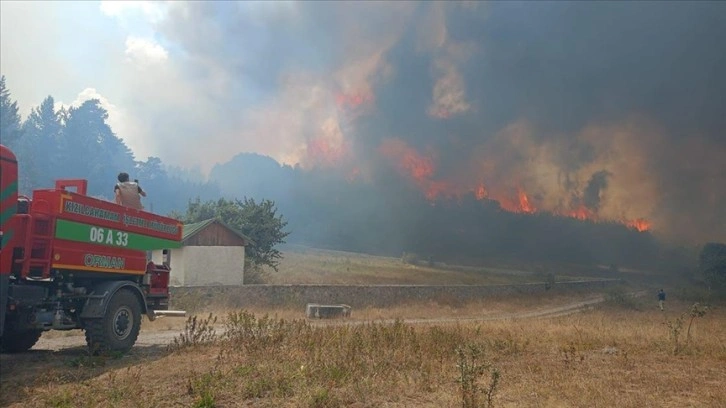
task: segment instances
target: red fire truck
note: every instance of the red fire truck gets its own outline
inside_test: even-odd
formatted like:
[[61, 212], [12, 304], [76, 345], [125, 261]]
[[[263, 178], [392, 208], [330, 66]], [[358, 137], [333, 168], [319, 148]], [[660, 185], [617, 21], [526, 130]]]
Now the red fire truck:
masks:
[[183, 316], [185, 312], [169, 310], [169, 280], [170, 268], [167, 255], [159, 265], [147, 259], [150, 251], [161, 250], [164, 255], [181, 244], [182, 226], [180, 221], [87, 196], [87, 180], [57, 180], [55, 188], [34, 190], [31, 197], [18, 195], [18, 162], [10, 148], [0, 145], [0, 347], [5, 353], [29, 350], [46, 330], [84, 329], [87, 343], [92, 353], [127, 352], [136, 343], [143, 313], [151, 320], [162, 314]]

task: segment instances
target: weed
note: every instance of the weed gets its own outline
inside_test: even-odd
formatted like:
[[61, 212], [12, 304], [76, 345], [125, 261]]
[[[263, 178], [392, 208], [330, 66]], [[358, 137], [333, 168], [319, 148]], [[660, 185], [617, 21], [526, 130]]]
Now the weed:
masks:
[[496, 351], [501, 354], [508, 355], [513, 355], [518, 354], [524, 351], [529, 345], [529, 340], [520, 341], [510, 334], [507, 334], [507, 336], [503, 338], [496, 338], [489, 340], [489, 346]]
[[73, 403], [73, 396], [71, 390], [67, 389], [58, 394], [52, 395], [47, 401], [48, 405], [55, 408], [70, 408], [75, 406]]
[[109, 359], [120, 359], [124, 353], [111, 351], [98, 355], [94, 355], [90, 352], [81, 356], [75, 357], [68, 360], [65, 363], [67, 366], [75, 368], [92, 368], [101, 367], [105, 366]]
[[193, 407], [198, 408], [212, 408], [216, 406], [216, 402], [214, 392], [214, 382], [217, 378], [216, 373], [210, 372], [197, 376], [194, 372], [188, 379], [188, 386], [187, 384], [188, 393], [196, 397]]
[[[460, 388], [463, 408], [470, 408], [483, 406], [485, 401], [487, 407], [493, 407], [493, 398], [500, 379], [500, 373], [498, 369], [493, 367], [490, 363], [481, 361], [483, 354], [481, 346], [474, 344], [469, 344], [457, 348], [456, 353], [458, 357], [458, 361], [459, 377], [457, 381], [460, 385]], [[488, 384], [484, 388], [480, 388], [479, 382], [485, 373], [490, 373], [490, 379]], [[484, 396], [484, 400], [481, 400], [481, 396]]]
[[693, 323], [696, 318], [701, 318], [705, 316], [708, 311], [709, 307], [707, 305], [703, 307], [700, 303], [696, 303], [692, 305], [689, 314], [690, 318], [689, 323], [687, 330], [687, 334], [686, 338], [687, 343], [689, 343], [691, 339], [691, 330]]
[[683, 327], [686, 318], [690, 318], [687, 329], [686, 341], [686, 345], [690, 344], [691, 336], [691, 330], [695, 319], [704, 317], [708, 311], [708, 306], [704, 306], [699, 303], [695, 303], [691, 307], [689, 311], [683, 313], [673, 320], [667, 320], [663, 323], [668, 327], [670, 337], [672, 344], [672, 353], [675, 355], [683, 351], [684, 345], [681, 344], [680, 337]]
[[192, 316], [187, 319], [185, 327], [182, 333], [175, 337], [172, 342], [167, 348], [170, 351], [175, 351], [190, 347], [213, 342], [216, 338], [216, 333], [213, 326], [218, 318], [210, 313], [208, 317], [203, 319], [198, 319], [197, 316]]
[[138, 390], [141, 384], [142, 368], [138, 367], [134, 368], [128, 366], [122, 378], [119, 378], [119, 374], [123, 371], [108, 371], [108, 382], [105, 387], [105, 395], [107, 396], [107, 400], [114, 403], [119, 403], [125, 400], [132, 400], [129, 402], [134, 405], [138, 405], [136, 399]]
[[663, 323], [669, 328], [669, 336], [672, 343], [672, 352], [675, 356], [680, 350], [680, 336], [683, 326], [684, 314], [672, 320], [667, 320]]
[[578, 350], [574, 343], [570, 342], [568, 345], [561, 347], [560, 351], [563, 357], [563, 361], [566, 367], [570, 367], [576, 362], [583, 362], [585, 358], [584, 354], [578, 351]]
[[315, 390], [311, 397], [309, 405], [310, 408], [330, 408], [342, 406], [341, 402], [333, 395], [331, 394], [329, 389], [325, 388], [322, 388]]
[[299, 325], [299, 323], [288, 323], [284, 319], [276, 320], [266, 315], [258, 319], [254, 314], [244, 311], [230, 312], [225, 321], [225, 330], [222, 337], [237, 346], [241, 346], [248, 350], [253, 348], [260, 349], [279, 344], [290, 330]]

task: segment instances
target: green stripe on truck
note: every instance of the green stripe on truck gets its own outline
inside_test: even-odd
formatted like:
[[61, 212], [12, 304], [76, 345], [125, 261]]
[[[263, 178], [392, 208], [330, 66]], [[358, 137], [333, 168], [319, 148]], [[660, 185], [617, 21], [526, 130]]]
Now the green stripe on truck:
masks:
[[123, 248], [135, 250], [148, 250], [177, 248], [181, 246], [180, 242], [166, 239], [153, 237], [121, 230], [102, 227], [61, 219], [57, 219], [55, 237], [58, 239], [102, 245], [106, 246]]
[[14, 181], [8, 185], [4, 190], [0, 191], [0, 201], [3, 201], [12, 195], [13, 192], [17, 191], [17, 187], [18, 183], [17, 181]]

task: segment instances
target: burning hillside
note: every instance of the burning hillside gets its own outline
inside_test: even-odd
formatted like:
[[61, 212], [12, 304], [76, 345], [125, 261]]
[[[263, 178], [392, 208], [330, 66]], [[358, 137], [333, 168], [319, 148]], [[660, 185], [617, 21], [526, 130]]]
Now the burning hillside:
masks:
[[[548, 207], [545, 199], [530, 194], [518, 183], [497, 182], [497, 180], [475, 184], [450, 180], [436, 180], [436, 154], [422, 154], [399, 139], [387, 139], [382, 142], [379, 148], [380, 154], [387, 158], [400, 174], [418, 187], [428, 200], [433, 201], [439, 198], [460, 198], [470, 193], [478, 200], [494, 200], [504, 210], [516, 213], [532, 214], [541, 211], [560, 216], [592, 221], [609, 221], [619, 222], [640, 232], [650, 230], [650, 224], [645, 218], [627, 219], [609, 219], [598, 214], [599, 205], [604, 191], [589, 191], [590, 195], [595, 194], [594, 198], [590, 198], [588, 207], [584, 195], [588, 193], [587, 189], [580, 193], [573, 191], [573, 195], [565, 206]], [[476, 174], [471, 179], [479, 179], [492, 180], [487, 174]], [[587, 188], [591, 190], [591, 182]]]
[[[331, 193], [340, 207], [363, 208], [378, 217], [396, 216], [410, 221], [424, 213], [437, 218], [424, 221], [443, 226], [452, 213], [439, 213], [441, 201], [462, 203], [459, 211], [468, 212], [469, 199], [479, 206], [496, 208], [501, 217], [525, 230], [550, 216], [563, 223], [604, 225], [613, 223], [631, 233], [646, 231], [691, 243], [726, 239], [726, 156], [722, 53], [717, 53], [717, 39], [726, 38], [726, 5], [716, 2], [531, 2], [418, 2], [297, 3], [292, 7], [256, 10], [200, 2], [171, 6], [192, 9], [170, 14], [180, 28], [167, 33], [196, 61], [206, 61], [195, 72], [222, 70], [221, 85], [230, 81], [240, 93], [224, 92], [195, 100], [222, 99], [233, 107], [223, 111], [225, 131], [205, 134], [229, 136], [218, 143], [204, 142], [204, 151], [218, 149], [229, 158], [235, 151], [254, 151], [322, 178], [305, 192], [312, 203], [324, 202]], [[186, 28], [216, 26], [214, 38], [205, 39]], [[274, 49], [266, 58], [250, 58], [249, 50]], [[180, 143], [179, 158], [193, 156], [194, 148]], [[368, 196], [356, 191], [347, 203], [342, 191], [370, 188]], [[469, 222], [482, 228], [479, 214], [471, 210]], [[344, 185], [326, 189], [336, 175]], [[201, 18], [192, 25], [181, 16]], [[224, 12], [223, 22], [208, 16]], [[246, 44], [260, 37], [265, 44]], [[219, 46], [199, 47], [208, 40]], [[386, 222], [407, 224], [394, 217]]]

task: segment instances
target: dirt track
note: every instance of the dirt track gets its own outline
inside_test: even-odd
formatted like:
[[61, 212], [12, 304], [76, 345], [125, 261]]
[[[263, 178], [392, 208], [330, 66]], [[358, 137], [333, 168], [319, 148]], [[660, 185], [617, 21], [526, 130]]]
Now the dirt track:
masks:
[[[571, 303], [561, 306], [522, 312], [491, 315], [484, 317], [452, 318], [410, 319], [402, 319], [403, 323], [414, 324], [448, 324], [462, 322], [470, 322], [515, 319], [542, 318], [551, 318], [575, 313], [604, 301], [604, 296], [597, 296], [582, 301]], [[85, 336], [78, 330], [74, 335], [62, 337], [41, 338], [32, 350], [51, 350], [55, 351], [68, 348], [85, 347]], [[146, 349], [168, 345], [180, 332], [180, 330], [157, 330], [155, 331], [142, 331], [136, 343], [135, 349]], [[319, 325], [339, 325], [344, 324], [353, 325], [369, 323], [374, 321], [381, 323], [394, 323], [394, 319], [376, 320], [313, 320], [310, 324]], [[4, 363], [7, 356], [3, 356]]]

